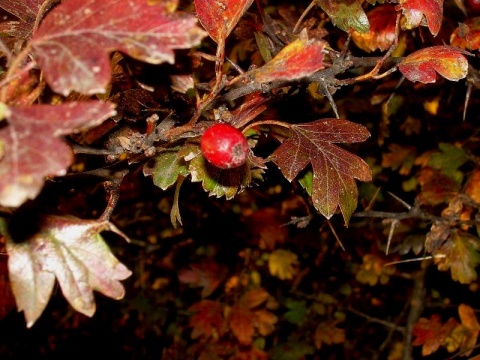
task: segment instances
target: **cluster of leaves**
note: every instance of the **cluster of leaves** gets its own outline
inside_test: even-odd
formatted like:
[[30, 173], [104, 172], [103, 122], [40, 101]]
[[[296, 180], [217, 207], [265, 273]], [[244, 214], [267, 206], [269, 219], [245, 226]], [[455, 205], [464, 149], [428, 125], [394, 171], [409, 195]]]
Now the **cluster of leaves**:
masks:
[[[133, 273], [140, 279], [132, 287], [166, 291], [178, 300], [173, 309], [186, 311], [186, 319], [158, 319], [175, 339], [162, 349], [163, 356], [208, 359], [299, 359], [339, 343], [348, 348], [348, 314], [359, 314], [354, 305], [361, 287], [386, 287], [403, 276], [390, 263], [412, 254], [422, 256], [423, 264], [408, 277], [414, 280], [411, 304], [426, 302], [423, 290], [428, 260], [440, 271], [450, 271], [451, 279], [474, 289], [480, 257], [478, 226], [480, 203], [480, 175], [475, 136], [449, 134], [428, 144], [420, 142], [429, 129], [418, 116], [441, 117], [447, 89], [430, 96], [431, 85], [455, 90], [454, 83], [464, 79], [468, 88], [465, 103], [448, 94], [455, 115], [461, 103], [466, 124], [470, 94], [479, 85], [474, 53], [480, 48], [478, 21], [461, 0], [451, 3], [442, 0], [356, 1], [314, 1], [309, 4], [284, 4], [270, 7], [266, 0], [196, 0], [182, 5], [178, 1], [0, 0], [6, 19], [0, 24], [2, 63], [0, 90], [0, 203], [3, 218], [0, 229], [8, 263], [8, 280], [0, 272], [0, 296], [6, 310], [14, 300], [31, 328], [41, 316], [51, 298], [56, 280], [71, 308], [91, 318], [95, 312], [94, 290], [116, 300], [125, 297], [123, 282]], [[471, 307], [463, 303], [458, 306], [461, 323], [452, 318], [443, 324], [437, 314], [421, 319], [419, 307], [412, 305], [405, 327], [387, 323], [404, 337], [388, 350], [390, 359], [409, 358], [412, 345], [421, 345], [425, 356], [444, 348], [468, 356], [476, 343], [479, 327]], [[181, 202], [180, 191], [191, 199], [197, 183], [225, 213], [229, 208], [249, 230], [251, 239], [233, 246], [212, 241], [209, 245], [192, 242], [187, 233], [210, 215]], [[218, 122], [232, 124], [246, 136], [250, 149], [246, 163], [236, 169], [217, 169], [206, 161], [198, 144], [205, 129]], [[104, 231], [146, 249], [139, 252], [145, 258], [160, 240], [183, 238], [183, 242], [170, 247], [158, 266], [170, 275], [159, 276], [138, 270], [136, 263], [122, 264], [108, 247]], [[355, 227], [362, 238], [379, 241], [381, 221], [390, 225], [383, 254], [370, 243], [354, 255], [336, 254], [342, 243], [333, 223], [338, 212], [346, 226], [358, 218], [376, 231]], [[334, 292], [312, 277], [331, 264], [341, 273], [338, 262], [349, 268], [348, 275], [331, 275], [342, 290]], [[141, 230], [142, 216], [152, 219], [145, 209], [168, 214], [170, 224]], [[279, 189], [263, 194], [268, 205], [259, 207], [260, 191], [252, 198], [245, 194], [262, 185], [267, 176], [277, 180]], [[394, 200], [406, 207], [404, 212], [393, 211], [379, 186], [384, 181], [387, 191], [401, 191], [414, 205], [394, 195]], [[317, 222], [321, 222], [320, 241], [311, 236], [302, 242], [297, 235]], [[306, 112], [282, 111], [282, 104], [301, 97]], [[157, 204], [140, 190], [149, 181], [161, 195]], [[380, 151], [363, 149], [353, 144], [365, 142], [374, 133]], [[355, 115], [364, 103], [375, 116], [367, 119]], [[196, 261], [185, 261], [181, 254], [193, 246]], [[238, 201], [240, 210], [220, 202], [219, 198]], [[370, 305], [378, 307], [383, 303], [371, 292]], [[284, 197], [276, 210], [274, 196], [280, 192]], [[119, 255], [134, 252], [118, 245]], [[209, 224], [223, 230], [222, 219]], [[292, 198], [285, 194], [286, 188], [296, 191]], [[372, 210], [378, 203], [386, 205], [384, 210]], [[142, 314], [137, 300], [130, 305]], [[145, 263], [153, 269], [157, 258]], [[364, 210], [357, 212], [359, 196]], [[138, 225], [130, 232], [129, 220]], [[281, 226], [289, 222], [292, 232]], [[222, 261], [222, 254], [235, 261]], [[173, 290], [174, 277], [180, 290]], [[171, 300], [160, 299], [162, 307]]]

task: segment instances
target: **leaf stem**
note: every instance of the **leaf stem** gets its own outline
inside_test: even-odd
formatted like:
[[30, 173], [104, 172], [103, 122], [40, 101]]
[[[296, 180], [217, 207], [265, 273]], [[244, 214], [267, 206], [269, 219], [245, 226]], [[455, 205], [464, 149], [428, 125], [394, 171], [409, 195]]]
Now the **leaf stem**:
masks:
[[274, 125], [279, 126], [290, 129], [291, 128], [291, 124], [275, 120], [261, 120], [263, 121], [258, 121], [249, 125], [244, 128], [242, 132], [244, 133], [251, 128], [255, 126], [266, 125]]

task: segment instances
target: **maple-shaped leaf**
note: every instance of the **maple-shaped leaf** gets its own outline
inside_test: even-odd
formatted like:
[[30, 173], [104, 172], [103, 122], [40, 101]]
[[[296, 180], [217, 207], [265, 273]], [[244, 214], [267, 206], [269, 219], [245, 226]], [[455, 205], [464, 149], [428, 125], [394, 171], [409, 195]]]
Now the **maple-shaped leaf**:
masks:
[[388, 144], [389, 152], [382, 153], [382, 161], [381, 166], [386, 168], [390, 168], [393, 170], [398, 170], [399, 174], [404, 175], [408, 175], [410, 172], [414, 164], [414, 160], [416, 151], [416, 147], [410, 146], [403, 146], [396, 144]]
[[313, 204], [318, 211], [327, 218], [331, 218], [339, 206], [346, 224], [357, 206], [358, 190], [355, 183], [354, 178], [364, 181], [370, 181], [372, 177], [371, 170], [366, 162], [359, 157], [335, 145], [335, 143], [348, 143], [364, 141], [371, 135], [364, 126], [340, 119], [322, 119], [309, 123], [291, 125], [291, 136], [281, 144], [269, 158], [280, 168], [287, 180], [291, 182], [298, 174], [310, 164], [313, 170], [312, 193]]
[[204, 297], [209, 296], [220, 284], [226, 276], [226, 269], [215, 262], [211, 261], [208, 261], [203, 263], [190, 265], [191, 270], [181, 270], [178, 275], [180, 281], [193, 287], [202, 287], [201, 296]]
[[194, 2], [196, 12], [200, 22], [207, 31], [209, 35], [215, 42], [220, 43], [226, 39], [245, 12], [246, 12], [253, 2], [253, 0], [218, 0], [214, 1], [208, 0], [195, 0]]
[[232, 198], [238, 193], [244, 190], [253, 181], [251, 167], [250, 159], [247, 159], [246, 163], [239, 167], [230, 169], [220, 169], [210, 164], [201, 153], [200, 149], [197, 145], [191, 144], [187, 144], [179, 151], [179, 156], [184, 158], [188, 163], [188, 172], [190, 173], [192, 182], [201, 182], [204, 190], [208, 192], [210, 196], [215, 196], [219, 198], [225, 196], [227, 200]]
[[413, 82], [432, 83], [436, 82], [436, 72], [448, 80], [455, 81], [465, 78], [468, 72], [468, 62], [460, 49], [448, 46], [431, 46], [419, 50], [405, 57], [398, 66], [401, 73], [409, 80]]
[[246, 307], [236, 304], [231, 307], [229, 318], [229, 322], [230, 328], [232, 332], [239, 342], [241, 344], [245, 345], [249, 345], [252, 343], [252, 339], [255, 333], [255, 320], [254, 315], [252, 311]]
[[320, 323], [317, 327], [314, 334], [314, 342], [317, 349], [319, 349], [324, 345], [340, 344], [345, 342], [345, 330], [337, 327], [339, 320], [331, 320], [325, 321]]
[[439, 315], [433, 314], [430, 319], [424, 318], [420, 318], [417, 323], [414, 324], [412, 334], [415, 338], [411, 345], [418, 346], [422, 345], [422, 355], [427, 356], [437, 351], [444, 343], [458, 324], [458, 322], [453, 318], [451, 318], [443, 325]]
[[438, 251], [434, 253], [434, 261], [440, 271], [446, 271], [450, 269], [452, 278], [453, 280], [458, 281], [463, 284], [469, 284], [477, 278], [477, 274], [475, 267], [480, 264], [480, 239], [466, 232], [456, 230], [451, 232], [450, 238], [444, 242]]
[[191, 337], [194, 339], [199, 338], [200, 336], [217, 338], [225, 333], [225, 322], [224, 313], [225, 305], [217, 301], [205, 300], [201, 300], [190, 307], [187, 311], [195, 313], [190, 319], [189, 325], [192, 329]]
[[24, 0], [20, 1], [0, 0], [0, 8], [15, 16], [18, 20], [4, 22], [0, 24], [0, 32], [13, 36], [18, 39], [24, 40], [30, 37], [41, 6], [44, 0]]
[[433, 36], [436, 36], [440, 30], [443, 18], [443, 0], [400, 0], [399, 6], [397, 4], [397, 9], [401, 10], [406, 19], [405, 28], [412, 29], [424, 24], [425, 22]]
[[323, 61], [324, 56], [323, 52], [325, 45], [324, 41], [313, 39], [308, 40], [306, 31], [302, 31], [299, 38], [286, 46], [270, 61], [261, 67], [251, 71], [250, 76], [257, 82], [264, 83], [279, 80], [293, 80], [308, 76], [319, 70], [324, 68]]
[[352, 31], [352, 38], [355, 44], [361, 49], [367, 52], [371, 52], [378, 49], [382, 51], [388, 50], [393, 45], [396, 37], [395, 32], [397, 12], [395, 6], [388, 4], [377, 6], [367, 13], [368, 20], [370, 24], [370, 30], [367, 32]]
[[282, 280], [291, 280], [297, 271], [298, 259], [297, 255], [287, 250], [281, 249], [277, 249], [272, 252], [268, 257], [268, 266], [270, 274], [277, 277]]
[[69, 0], [62, 3], [49, 12], [40, 25], [31, 42], [36, 59], [42, 69], [47, 82], [55, 92], [66, 96], [72, 91], [88, 94], [103, 93], [110, 79], [110, 66], [109, 53], [115, 50], [125, 53], [139, 60], [154, 64], [165, 62], [174, 63], [174, 49], [183, 49], [198, 45], [206, 33], [197, 26], [197, 20], [193, 15], [184, 13], [169, 13], [162, 4], [150, 5], [144, 0], [107, 0], [103, 1], [89, 0]]
[[384, 284], [388, 283], [390, 276], [394, 274], [396, 270], [394, 266], [385, 266], [385, 259], [375, 254], [367, 254], [363, 256], [363, 262], [361, 267], [356, 274], [356, 278], [359, 282], [373, 286], [377, 284], [377, 283]]
[[362, 7], [361, 3], [356, 0], [315, 0], [315, 3], [319, 5], [327, 14], [330, 18], [335, 26], [347, 32], [353, 29], [361, 33], [369, 32], [369, 21]]
[[73, 160], [73, 154], [70, 148], [60, 137], [101, 123], [109, 117], [115, 114], [114, 105], [110, 103], [97, 101], [75, 102], [56, 105], [39, 104], [28, 106], [15, 106], [7, 107], [3, 105], [3, 113], [9, 124], [0, 128], [0, 141], [3, 145], [4, 153], [0, 161], [0, 205], [11, 207], [18, 207], [27, 200], [36, 197], [42, 188], [45, 176], [49, 175], [58, 176], [65, 175], [66, 170]]
[[175, 183], [180, 175], [185, 176], [188, 174], [186, 162], [181, 158], [178, 155], [179, 148], [172, 148], [157, 154], [153, 160], [154, 162], [153, 167], [145, 166], [144, 169], [144, 176], [152, 175], [154, 184], [163, 190], [165, 190]]
[[120, 281], [129, 277], [131, 273], [112, 253], [100, 234], [104, 231], [111, 231], [125, 237], [114, 225], [106, 221], [84, 220], [72, 217], [51, 215], [42, 217], [37, 221], [38, 232], [19, 242], [8, 234], [4, 222], [1, 231], [7, 238], [8, 264], [10, 279], [18, 310], [24, 312], [28, 327], [32, 326], [44, 310], [51, 296], [56, 278], [65, 297], [75, 310], [89, 316], [93, 316], [95, 309], [94, 290], [114, 299], [122, 299], [125, 291]]

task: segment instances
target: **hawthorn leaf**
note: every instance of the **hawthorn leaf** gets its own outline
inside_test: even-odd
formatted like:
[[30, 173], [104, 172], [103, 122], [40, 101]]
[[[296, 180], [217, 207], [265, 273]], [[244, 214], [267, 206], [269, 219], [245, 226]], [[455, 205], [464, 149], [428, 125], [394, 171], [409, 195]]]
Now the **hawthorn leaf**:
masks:
[[278, 166], [285, 177], [290, 182], [304, 169], [311, 163], [313, 171], [312, 192], [313, 204], [318, 211], [327, 218], [331, 217], [339, 206], [346, 224], [357, 206], [358, 192], [354, 178], [364, 181], [371, 181], [372, 173], [367, 163], [359, 157], [335, 145], [334, 143], [348, 143], [364, 141], [371, 135], [364, 126], [340, 119], [322, 119], [304, 124], [295, 124], [290, 126], [291, 132], [290, 137], [281, 144], [269, 158]]
[[208, 0], [195, 0], [194, 2], [197, 15], [200, 22], [213, 40], [217, 43], [221, 43], [226, 39], [237, 24], [240, 19], [252, 4], [254, 0], [218, 0], [214, 1]]
[[473, 309], [469, 306], [465, 304], [460, 304], [458, 310], [459, 315], [462, 325], [468, 330], [468, 334], [462, 343], [460, 351], [466, 356], [470, 355], [474, 348], [476, 344], [480, 329], [480, 325]]
[[144, 167], [144, 176], [152, 175], [154, 184], [163, 190], [165, 190], [175, 183], [180, 175], [185, 176], [188, 174], [187, 167], [184, 159], [178, 157], [178, 152], [179, 148], [175, 148], [164, 151], [157, 154], [154, 159], [154, 163], [153, 167]]
[[372, 52], [377, 50], [386, 51], [392, 46], [395, 41], [395, 32], [397, 12], [392, 4], [385, 4], [383, 5], [377, 6], [367, 13], [368, 20], [370, 24], [370, 30], [366, 32], [352, 31], [352, 39], [359, 48], [367, 52]]
[[266, 302], [268, 299], [270, 295], [269, 294], [265, 289], [261, 288], [257, 288], [255, 289], [249, 290], [249, 291], [242, 295], [241, 299], [239, 301], [240, 304], [245, 307], [249, 309], [255, 308], [256, 307]]
[[129, 277], [131, 273], [112, 253], [100, 234], [104, 231], [110, 231], [118, 234], [128, 240], [114, 225], [107, 221], [84, 220], [72, 217], [47, 215], [41, 218], [38, 224], [39, 231], [21, 242], [17, 242], [6, 232], [6, 225], [2, 224], [1, 232], [7, 237], [8, 264], [10, 279], [18, 310], [24, 312], [28, 327], [32, 326], [44, 310], [51, 296], [56, 278], [65, 297], [75, 310], [92, 317], [95, 311], [94, 289], [113, 299], [119, 299], [123, 298], [125, 291], [120, 281]]
[[314, 334], [314, 342], [317, 349], [322, 349], [320, 348], [324, 345], [340, 344], [344, 342], [346, 338], [345, 335], [345, 330], [337, 327], [338, 320], [330, 320], [319, 323], [317, 327]]
[[270, 274], [277, 277], [282, 280], [291, 280], [297, 271], [298, 259], [296, 254], [284, 249], [277, 249], [272, 252], [268, 257], [268, 266]]
[[0, 160], [0, 204], [9, 207], [18, 207], [27, 200], [35, 198], [41, 190], [46, 176], [63, 176], [73, 160], [73, 154], [71, 148], [59, 137], [81, 130], [98, 125], [111, 116], [115, 115], [114, 104], [100, 101], [89, 101], [85, 102], [74, 102], [57, 105], [38, 104], [29, 106], [18, 106], [6, 107], [5, 116], [9, 124], [0, 128], [0, 140], [3, 144], [4, 152], [3, 156]]
[[424, 24], [425, 22], [433, 36], [436, 36], [439, 32], [442, 24], [443, 16], [443, 0], [400, 0], [399, 6], [398, 4], [396, 9], [401, 10], [406, 19], [405, 29], [412, 29]]
[[306, 31], [304, 31], [299, 38], [286, 46], [270, 61], [261, 67], [250, 71], [250, 76], [257, 82], [264, 83], [279, 80], [293, 80], [302, 78], [310, 75], [319, 70], [324, 68], [323, 61], [324, 56], [323, 52], [325, 45], [324, 41], [313, 39], [308, 39], [306, 35]]
[[225, 305], [217, 301], [207, 300], [201, 300], [190, 307], [187, 311], [195, 313], [190, 319], [189, 325], [192, 329], [191, 338], [195, 339], [201, 336], [208, 338], [221, 336], [225, 331], [225, 320], [224, 315]]
[[41, 6], [44, 0], [24, 0], [20, 1], [4, 0], [0, 0], [0, 7], [4, 10], [18, 18], [17, 20], [0, 23], [0, 32], [5, 33], [19, 39], [26, 39], [30, 37]]
[[105, 1], [85, 0], [69, 0], [62, 3], [49, 12], [40, 25], [32, 40], [31, 44], [36, 59], [44, 73], [45, 79], [55, 92], [66, 96], [72, 91], [87, 94], [104, 93], [110, 79], [110, 66], [109, 53], [115, 50], [125, 53], [138, 60], [158, 65], [163, 62], [174, 63], [174, 49], [183, 49], [198, 45], [207, 34], [197, 26], [197, 20], [193, 15], [185, 13], [170, 13], [162, 4], [150, 5], [144, 0], [109, 0]]
[[178, 275], [180, 281], [193, 287], [201, 287], [202, 289], [201, 294], [202, 298], [208, 297], [213, 291], [215, 291], [226, 276], [226, 269], [214, 262], [208, 262], [197, 264], [193, 264], [190, 266], [191, 270], [185, 269], [181, 270]]
[[413, 346], [418, 346], [422, 345], [422, 355], [427, 356], [437, 351], [444, 343], [458, 324], [458, 323], [454, 318], [450, 318], [445, 324], [441, 324], [440, 315], [434, 314], [429, 319], [425, 318], [420, 318], [413, 326], [412, 334], [415, 338], [412, 343]]
[[480, 169], [478, 168], [473, 170], [469, 176], [467, 183], [465, 186], [465, 194], [478, 204], [480, 204]]
[[325, 11], [332, 21], [333, 24], [344, 31], [348, 32], [353, 29], [361, 33], [365, 33], [369, 31], [369, 21], [364, 11], [360, 2], [356, 0], [315, 0], [316, 3]]
[[255, 333], [255, 317], [253, 312], [246, 307], [236, 304], [232, 306], [229, 316], [229, 322], [230, 328], [232, 332], [241, 345], [249, 345], [252, 343], [252, 339]]
[[475, 17], [473, 18], [467, 19], [464, 23], [460, 23], [459, 25], [452, 34], [450, 38], [450, 45], [456, 47], [472, 51], [480, 49], [480, 17]]
[[399, 65], [400, 72], [409, 80], [413, 82], [432, 83], [436, 82], [436, 72], [445, 78], [451, 81], [457, 81], [466, 77], [468, 70], [468, 61], [463, 54], [463, 50], [449, 46], [431, 46], [419, 50], [409, 55], [403, 59]]
[[434, 256], [434, 262], [440, 271], [446, 271], [450, 269], [451, 273], [452, 279], [463, 284], [469, 284], [477, 279], [477, 273], [475, 269], [480, 263], [480, 239], [466, 232], [452, 230], [449, 239], [443, 243], [439, 250], [433, 254]]

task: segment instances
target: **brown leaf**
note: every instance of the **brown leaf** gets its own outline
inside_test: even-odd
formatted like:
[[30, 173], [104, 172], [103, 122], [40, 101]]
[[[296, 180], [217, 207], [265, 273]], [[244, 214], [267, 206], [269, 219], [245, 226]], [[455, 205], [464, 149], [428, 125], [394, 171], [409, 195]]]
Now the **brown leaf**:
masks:
[[208, 0], [195, 0], [195, 9], [200, 22], [207, 31], [209, 35], [215, 42], [220, 43], [226, 39], [245, 12], [246, 12], [253, 2], [253, 0], [218, 0], [214, 1]]
[[443, 0], [400, 0], [399, 6], [397, 4], [397, 9], [402, 11], [403, 14], [406, 18], [405, 28], [412, 29], [424, 24], [425, 22], [432, 34], [436, 36], [440, 30], [442, 24], [443, 14]]
[[437, 351], [441, 345], [443, 345], [454, 329], [459, 323], [453, 318], [451, 318], [443, 325], [439, 315], [435, 314], [428, 319], [426, 318], [420, 318], [413, 328], [412, 334], [415, 338], [411, 345], [417, 346], [422, 345], [422, 355], [427, 356]]
[[462, 325], [466, 327], [469, 331], [469, 335], [463, 341], [460, 349], [461, 353], [465, 356], [470, 355], [474, 348], [477, 342], [478, 335], [480, 330], [480, 325], [476, 316], [473, 309], [469, 306], [465, 304], [461, 304], [458, 309], [459, 314]]
[[232, 306], [231, 311], [229, 315], [229, 324], [233, 334], [242, 345], [249, 345], [252, 343], [252, 339], [255, 333], [255, 320], [253, 312], [247, 308], [236, 304]]
[[225, 305], [217, 301], [205, 300], [201, 300], [190, 307], [188, 311], [196, 313], [190, 318], [189, 326], [192, 327], [191, 337], [195, 339], [201, 336], [208, 338], [212, 337], [217, 338], [225, 333], [225, 320], [223, 316]]
[[457, 81], [466, 77], [468, 70], [468, 62], [460, 49], [449, 46], [432, 46], [418, 50], [404, 58], [399, 65], [400, 72], [409, 80], [413, 82], [432, 83], [436, 82], [436, 71], [445, 78], [451, 81]]
[[65, 175], [66, 170], [73, 160], [73, 154], [71, 150], [60, 137], [73, 132], [100, 124], [115, 113], [113, 104], [96, 101], [76, 102], [58, 105], [39, 105], [11, 107], [4, 109], [4, 113], [9, 125], [0, 128], [0, 140], [3, 144], [5, 153], [0, 160], [0, 205], [11, 207], [18, 207], [27, 200], [35, 198], [42, 188], [45, 176], [49, 175], [58, 176]]
[[115, 50], [123, 52], [136, 59], [154, 64], [165, 62], [174, 63], [174, 49], [183, 49], [198, 45], [206, 33], [196, 26], [197, 20], [193, 15], [184, 13], [169, 13], [162, 4], [151, 7], [145, 0], [133, 0], [129, 1], [117, 0], [98, 1], [92, 0], [70, 0], [61, 3], [48, 14], [42, 22], [31, 43], [36, 59], [44, 73], [45, 79], [54, 91], [66, 96], [72, 91], [88, 94], [103, 93], [110, 79], [110, 68], [109, 53]]
[[217, 288], [226, 276], [226, 269], [223, 267], [212, 261], [208, 261], [203, 263], [190, 265], [191, 270], [181, 270], [178, 275], [180, 281], [193, 287], [201, 287], [202, 289], [201, 294], [202, 298], [207, 297]]
[[312, 198], [314, 207], [325, 217], [330, 218], [339, 207], [347, 224], [357, 205], [358, 192], [354, 178], [364, 181], [371, 181], [372, 174], [368, 164], [359, 157], [333, 144], [364, 141], [371, 135], [364, 126], [340, 119], [323, 119], [305, 124], [291, 125], [291, 135], [275, 151], [270, 158], [280, 169], [288, 181], [292, 180], [311, 163], [313, 170]]
[[337, 327], [338, 321], [334, 320], [325, 321], [320, 323], [317, 327], [314, 334], [314, 342], [317, 349], [320, 349], [324, 345], [340, 344], [345, 342], [345, 330]]
[[5, 223], [1, 231], [7, 238], [7, 252], [9, 256], [8, 264], [11, 284], [16, 301], [18, 310], [24, 312], [28, 327], [32, 326], [46, 307], [52, 292], [56, 278], [65, 297], [74, 309], [88, 316], [93, 316], [95, 311], [94, 290], [114, 299], [121, 299], [124, 295], [124, 289], [119, 280], [124, 280], [132, 274], [112, 253], [100, 235], [101, 231], [111, 231], [124, 236], [115, 226], [108, 222], [102, 222], [91, 220], [83, 220], [72, 217], [54, 216], [42, 216], [38, 222], [39, 229], [37, 233], [18, 243], [7, 233]]

